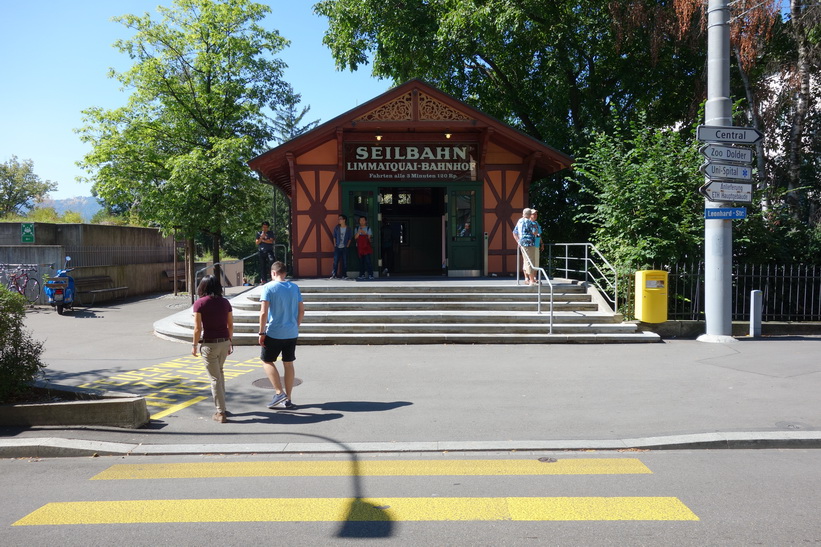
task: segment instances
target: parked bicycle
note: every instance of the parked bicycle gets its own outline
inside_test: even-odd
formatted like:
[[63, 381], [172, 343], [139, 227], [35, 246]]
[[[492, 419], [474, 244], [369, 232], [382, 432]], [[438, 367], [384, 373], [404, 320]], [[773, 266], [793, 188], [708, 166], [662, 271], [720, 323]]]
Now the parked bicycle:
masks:
[[23, 296], [31, 305], [35, 304], [39, 298], [41, 290], [39, 282], [35, 278], [30, 276], [29, 274], [38, 270], [37, 265], [20, 264], [15, 266], [13, 270], [9, 271], [12, 266], [8, 265], [1, 266], [6, 270], [7, 283], [6, 284], [7, 289], [17, 292]]

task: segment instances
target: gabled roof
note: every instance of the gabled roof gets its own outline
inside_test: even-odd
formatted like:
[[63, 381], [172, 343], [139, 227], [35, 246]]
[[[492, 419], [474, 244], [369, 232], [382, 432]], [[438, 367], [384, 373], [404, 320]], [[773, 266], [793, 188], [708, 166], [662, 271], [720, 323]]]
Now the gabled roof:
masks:
[[290, 195], [291, 191], [291, 168], [288, 158], [301, 155], [337, 137], [341, 130], [346, 140], [355, 140], [358, 133], [364, 138], [380, 133], [384, 135], [416, 133], [421, 134], [441, 134], [447, 132], [457, 135], [473, 133], [533, 161], [533, 178], [540, 178], [569, 167], [573, 158], [503, 123], [417, 79], [413, 79], [388, 91], [249, 161], [249, 166]]

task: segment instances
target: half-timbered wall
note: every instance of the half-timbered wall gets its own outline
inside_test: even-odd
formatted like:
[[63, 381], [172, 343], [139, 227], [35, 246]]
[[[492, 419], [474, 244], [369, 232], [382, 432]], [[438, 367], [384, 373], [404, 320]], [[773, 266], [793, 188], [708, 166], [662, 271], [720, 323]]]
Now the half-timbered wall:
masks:
[[[503, 275], [516, 273], [516, 244], [511, 233], [527, 202], [531, 175], [535, 157], [544, 152], [523, 152], [528, 149], [517, 143], [513, 149], [492, 124], [484, 129], [478, 129], [476, 116], [444, 102], [422, 90], [412, 89], [385, 102], [360, 113], [349, 121], [327, 130], [326, 139], [315, 145], [306, 144], [298, 151], [289, 152], [284, 144], [279, 157], [287, 156], [287, 171], [284, 164], [272, 164], [277, 175], [291, 171], [286, 179], [278, 178], [276, 183], [289, 191], [292, 201], [291, 233], [295, 275], [306, 277], [327, 275], [331, 270], [333, 257], [332, 234], [338, 216], [347, 207], [340, 188], [344, 175], [342, 154], [347, 136], [360, 142], [366, 134], [358, 124], [370, 124], [374, 136], [377, 131], [393, 135], [397, 142], [408, 143], [417, 138], [428, 144], [435, 132], [459, 134], [461, 128], [475, 140], [479, 157], [477, 173], [482, 185], [482, 194], [479, 230], [489, 234], [488, 272]], [[381, 182], [374, 181], [374, 190], [381, 186], [400, 186], [402, 181]], [[441, 129], [427, 131], [428, 122]], [[349, 133], [348, 123], [357, 130]]]

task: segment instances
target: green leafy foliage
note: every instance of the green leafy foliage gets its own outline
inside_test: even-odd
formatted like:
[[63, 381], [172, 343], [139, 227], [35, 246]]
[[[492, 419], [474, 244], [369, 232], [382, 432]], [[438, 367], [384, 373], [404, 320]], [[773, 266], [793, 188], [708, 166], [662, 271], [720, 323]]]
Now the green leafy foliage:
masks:
[[244, 163], [264, 150], [274, 134], [273, 123], [267, 113], [294, 94], [281, 77], [285, 64], [273, 56], [287, 45], [285, 38], [258, 25], [271, 8], [245, 0], [174, 0], [172, 7], [158, 7], [162, 20], [155, 20], [148, 14], [141, 17], [131, 15], [115, 18], [135, 33], [131, 39], [117, 41], [116, 47], [135, 61], [129, 71], [111, 74], [132, 92], [126, 106], [111, 110], [91, 108], [84, 111], [86, 125], [78, 130], [82, 140], [93, 147], [80, 164], [92, 175], [93, 191], [109, 205], [112, 212], [133, 216], [189, 239], [205, 232], [214, 238], [214, 257], [217, 262], [222, 233], [238, 232], [255, 225], [270, 207], [270, 193]]
[[23, 327], [26, 302], [22, 295], [10, 291], [4, 287], [0, 287], [0, 403], [5, 402], [11, 397], [25, 390], [29, 383], [37, 377], [45, 366], [40, 359], [43, 347], [42, 342], [35, 341]]
[[559, 149], [573, 153], [586, 142], [586, 131], [607, 129], [615, 119], [643, 109], [654, 123], [665, 124], [689, 117], [701, 100], [692, 93], [692, 79], [703, 65], [704, 51], [691, 39], [658, 39], [656, 48], [647, 47], [649, 38], [624, 39], [613, 20], [620, 3], [601, 0], [558, 1], [554, 0], [451, 0], [386, 2], [382, 0], [322, 0], [315, 5], [315, 12], [328, 17], [329, 27], [323, 41], [330, 48], [338, 67], [354, 70], [372, 61], [372, 74], [400, 83], [416, 76]]
[[672, 263], [699, 256], [703, 230], [703, 199], [696, 191], [704, 181], [697, 168], [701, 161], [698, 151], [698, 145], [692, 138], [673, 130], [659, 130], [646, 126], [646, 119], [642, 118], [627, 128], [617, 128], [614, 135], [596, 133], [586, 153], [577, 159], [573, 181], [593, 201], [576, 218], [592, 225], [592, 240], [612, 262], [639, 267]]

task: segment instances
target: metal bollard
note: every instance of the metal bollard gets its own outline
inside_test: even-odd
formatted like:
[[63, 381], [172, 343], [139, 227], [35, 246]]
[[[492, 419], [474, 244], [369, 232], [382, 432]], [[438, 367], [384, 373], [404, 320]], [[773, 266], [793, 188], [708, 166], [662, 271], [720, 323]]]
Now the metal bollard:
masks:
[[760, 337], [762, 333], [763, 292], [759, 290], [751, 290], [750, 307], [750, 328], [749, 335], [752, 337]]

